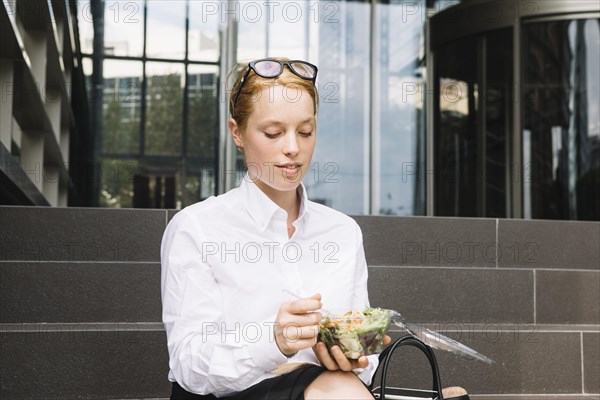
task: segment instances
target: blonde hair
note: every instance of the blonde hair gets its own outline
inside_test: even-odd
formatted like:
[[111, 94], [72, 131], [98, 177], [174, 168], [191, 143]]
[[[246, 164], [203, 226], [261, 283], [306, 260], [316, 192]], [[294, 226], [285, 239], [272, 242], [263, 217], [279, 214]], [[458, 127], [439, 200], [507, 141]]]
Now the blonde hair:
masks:
[[[268, 85], [280, 85], [280, 86], [304, 90], [311, 96], [314, 106], [314, 115], [316, 116], [318, 109], [318, 92], [316, 86], [312, 81], [300, 78], [289, 70], [289, 68], [284, 67], [282, 74], [276, 78], [263, 78], [255, 73], [251, 70], [244, 83], [234, 108], [234, 99], [240, 85], [245, 71], [248, 66], [248, 62], [240, 62], [234, 66], [227, 75], [228, 83], [233, 75], [237, 76], [229, 93], [229, 107], [230, 115], [236, 122], [240, 128], [245, 129], [249, 116], [254, 110], [254, 102], [260, 92]], [[289, 58], [281, 57], [272, 57], [272, 59], [283, 62], [291, 60]]]

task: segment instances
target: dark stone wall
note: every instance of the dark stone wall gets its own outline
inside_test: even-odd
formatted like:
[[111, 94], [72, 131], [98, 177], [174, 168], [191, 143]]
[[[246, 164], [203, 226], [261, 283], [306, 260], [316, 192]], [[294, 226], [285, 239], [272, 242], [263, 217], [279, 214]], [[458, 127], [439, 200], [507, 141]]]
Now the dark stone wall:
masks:
[[[452, 218], [355, 216], [362, 229], [369, 270], [370, 304], [399, 310], [412, 322], [420, 323], [463, 342], [497, 361], [491, 365], [466, 360], [436, 350], [444, 385], [462, 385], [481, 400], [505, 399], [517, 394], [521, 400], [547, 399], [569, 394], [569, 399], [600, 399], [600, 224], [592, 222], [538, 221]], [[0, 399], [87, 399], [169, 398], [167, 342], [161, 320], [160, 285], [160, 241], [165, 225], [176, 211], [159, 210], [21, 207], [0, 207]], [[392, 362], [393, 385], [429, 388], [430, 381], [424, 359], [413, 350], [402, 350]], [[394, 330], [392, 337], [402, 333]]]

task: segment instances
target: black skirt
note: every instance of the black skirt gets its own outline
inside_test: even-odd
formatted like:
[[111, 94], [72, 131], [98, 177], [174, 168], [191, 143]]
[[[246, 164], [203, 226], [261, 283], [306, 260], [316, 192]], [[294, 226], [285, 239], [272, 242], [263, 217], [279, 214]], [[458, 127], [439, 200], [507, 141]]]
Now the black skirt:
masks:
[[325, 369], [319, 366], [313, 365], [302, 367], [285, 374], [264, 380], [236, 394], [230, 396], [218, 398], [212, 395], [200, 395], [191, 393], [182, 388], [177, 382], [173, 383], [172, 393], [170, 399], [173, 400], [213, 400], [217, 399], [234, 400], [304, 400], [304, 391]]

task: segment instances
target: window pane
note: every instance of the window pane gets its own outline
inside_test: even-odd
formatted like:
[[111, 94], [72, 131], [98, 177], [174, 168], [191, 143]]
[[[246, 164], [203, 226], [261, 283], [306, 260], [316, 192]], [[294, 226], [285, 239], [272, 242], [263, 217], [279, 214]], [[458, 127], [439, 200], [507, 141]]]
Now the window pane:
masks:
[[315, 61], [318, 56], [319, 30], [319, 23], [339, 23], [339, 14], [342, 8], [341, 3], [328, 2], [328, 4], [320, 4], [315, 1], [303, 1], [286, 0], [274, 2], [236, 2], [235, 14], [239, 16], [237, 59], [241, 61], [246, 61], [269, 56], [282, 56]]
[[[238, 23], [237, 46], [237, 60], [242, 61], [249, 61], [255, 59], [267, 57], [267, 22], [269, 20], [264, 17], [265, 13], [264, 8], [259, 5], [263, 2], [252, 2], [252, 5], [243, 7], [244, 2], [237, 2], [240, 18]], [[260, 9], [258, 15], [255, 9]]]
[[84, 75], [85, 82], [85, 86], [88, 98], [88, 102], [91, 98], [92, 94], [91, 88], [92, 90], [92, 78], [93, 68], [92, 59], [88, 57], [83, 57], [82, 60], [82, 68]]
[[150, 62], [146, 64], [147, 90], [146, 100], [147, 104], [145, 131], [145, 155], [181, 155], [182, 141], [182, 124], [184, 69], [183, 64], [175, 63], [154, 63]]
[[100, 196], [99, 203], [101, 207], [122, 208], [129, 208], [133, 207], [133, 203], [134, 193], [133, 188], [134, 178], [139, 168], [138, 162], [134, 160], [118, 160], [106, 158], [100, 160]]
[[508, 184], [507, 179], [510, 163], [507, 156], [509, 151], [508, 146], [513, 118], [512, 114], [513, 98], [513, 62], [512, 29], [502, 29], [486, 34], [485, 41], [485, 96], [484, 100], [485, 120], [485, 130], [481, 133], [484, 141], [483, 164], [483, 196], [480, 200], [485, 211], [484, 217], [503, 218], [508, 216], [507, 204]]
[[186, 152], [187, 156], [196, 157], [212, 161], [216, 160], [217, 142], [219, 133], [218, 108], [218, 85], [219, 81], [218, 72], [218, 67], [214, 66], [189, 65], [188, 70], [188, 96], [189, 102], [188, 125], [188, 140], [186, 148]]
[[139, 154], [141, 97], [142, 63], [133, 61], [105, 60], [103, 64], [104, 73], [103, 124], [101, 141], [103, 154]]
[[317, 6], [316, 2], [306, 1], [286, 0], [272, 3], [270, 7], [265, 7], [267, 14], [265, 13], [264, 18], [272, 22], [266, 24], [267, 33], [269, 38], [269, 54], [283, 54], [292, 59], [308, 59], [308, 46], [307, 42], [308, 38], [307, 23], [310, 18], [310, 6], [316, 11]]
[[191, 161], [187, 167], [185, 174], [183, 168], [179, 170], [177, 177], [178, 187], [177, 208], [185, 207], [212, 196], [216, 195], [216, 163], [208, 162], [201, 162]]
[[221, 17], [224, 16], [223, 9], [226, 3], [221, 3], [211, 0], [192, 0], [189, 4], [189, 20], [188, 47], [188, 57], [190, 60], [207, 61], [218, 61], [220, 52], [219, 27]]
[[[364, 214], [369, 212], [369, 118], [370, 112], [369, 67], [368, 63], [370, 52], [370, 3], [346, 2], [301, 2], [285, 1], [271, 4], [268, 15], [263, 3], [247, 2], [254, 4], [239, 7], [241, 18], [238, 29], [237, 60], [247, 60], [276, 55], [305, 59], [319, 66], [317, 84], [320, 91], [319, 117], [316, 148], [311, 167], [303, 181], [312, 199], [347, 213]], [[259, 4], [263, 4], [261, 13], [254, 10]], [[241, 155], [235, 152], [238, 162]], [[299, 6], [302, 10], [301, 17], [298, 12]]]
[[185, 22], [186, 8], [185, 1], [175, 0], [152, 0], [147, 2], [147, 21], [146, 54], [149, 57], [175, 59], [183, 59], [185, 55]]
[[[425, 114], [424, 109], [425, 95], [423, 33], [423, 19], [419, 12], [407, 14], [405, 2], [394, 1], [389, 4], [378, 4], [378, 31], [381, 57], [375, 75], [378, 79], [377, 85], [379, 96], [372, 104], [375, 117], [379, 118], [378, 129], [372, 134], [379, 136], [378, 145], [374, 150], [374, 157], [378, 165], [374, 178], [378, 189], [374, 213], [402, 215], [425, 215]], [[416, 10], [425, 10], [425, 1], [411, 5]]]
[[[319, 2], [319, 16], [323, 22], [318, 25], [318, 36], [319, 40], [318, 57], [314, 61], [319, 67], [318, 85], [320, 89], [320, 104], [316, 151], [313, 159], [314, 171], [309, 171], [304, 181], [310, 196], [315, 200], [349, 214], [369, 214], [369, 166], [370, 98], [369, 67], [368, 62], [370, 55], [370, 4], [351, 2]], [[324, 18], [330, 18], [326, 24]]]
[[85, 54], [93, 54], [93, 18], [90, 0], [83, 0], [76, 3], [78, 11], [77, 20], [77, 24], [80, 42], [81, 52]]
[[106, 55], [130, 56], [141, 57], [143, 50], [143, 43], [144, 5], [143, 1], [113, 1], [105, 2], [104, 24], [105, 22], [104, 37], [104, 47]]
[[523, 159], [530, 162], [523, 167], [523, 192], [529, 195], [524, 200], [525, 218], [600, 220], [600, 196], [597, 189], [600, 184], [600, 89], [598, 71], [600, 67], [600, 36], [598, 19], [581, 19], [527, 24], [523, 30], [525, 96], [523, 118]]
[[178, 182], [182, 182], [182, 184], [178, 191], [181, 195], [177, 200], [176, 204], [177, 208], [182, 208], [195, 203], [200, 200], [200, 178], [197, 176], [186, 176], [184, 179], [181, 174], [177, 176]]
[[436, 74], [436, 99], [438, 112], [436, 116], [434, 140], [435, 152], [435, 214], [443, 216], [477, 216], [477, 184], [478, 158], [477, 133], [479, 92], [481, 86], [478, 80], [477, 70], [478, 62], [477, 41], [475, 37], [468, 37], [443, 46], [435, 52]]

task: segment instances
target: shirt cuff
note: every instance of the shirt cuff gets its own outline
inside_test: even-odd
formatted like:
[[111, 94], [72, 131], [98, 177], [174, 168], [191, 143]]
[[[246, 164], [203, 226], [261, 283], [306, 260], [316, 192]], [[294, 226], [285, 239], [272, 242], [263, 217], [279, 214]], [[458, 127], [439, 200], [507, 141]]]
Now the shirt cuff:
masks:
[[270, 371], [275, 370], [278, 366], [287, 362], [289, 358], [281, 352], [275, 340], [274, 329], [273, 330], [275, 323], [271, 320], [265, 320], [260, 323], [260, 331], [256, 339], [248, 344], [248, 351], [253, 360], [255, 365], [265, 371]]

